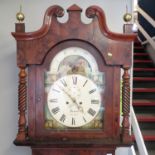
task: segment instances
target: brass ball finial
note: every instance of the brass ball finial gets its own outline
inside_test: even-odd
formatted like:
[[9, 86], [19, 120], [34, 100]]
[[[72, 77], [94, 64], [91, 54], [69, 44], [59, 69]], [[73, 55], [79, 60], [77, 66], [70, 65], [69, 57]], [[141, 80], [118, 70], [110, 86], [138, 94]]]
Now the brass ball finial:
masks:
[[25, 16], [22, 12], [22, 6], [20, 4], [20, 11], [16, 14], [16, 18], [19, 22], [23, 22], [25, 18]]
[[132, 14], [130, 13], [128, 13], [128, 7], [126, 5], [126, 12], [123, 16], [123, 20], [126, 22], [130, 22], [132, 19]]
[[129, 13], [125, 13], [123, 17], [124, 21], [126, 22], [130, 22], [132, 19], [132, 15]]

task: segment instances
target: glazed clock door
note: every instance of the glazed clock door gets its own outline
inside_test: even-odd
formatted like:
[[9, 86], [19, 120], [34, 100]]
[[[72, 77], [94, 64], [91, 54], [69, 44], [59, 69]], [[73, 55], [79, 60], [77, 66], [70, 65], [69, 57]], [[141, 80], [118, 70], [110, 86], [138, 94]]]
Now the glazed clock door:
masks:
[[81, 48], [77, 47], [70, 47], [65, 49], [64, 49], [57, 54], [52, 61], [50, 65], [50, 71], [45, 73], [45, 89], [47, 94], [47, 98], [46, 119], [46, 124], [47, 128], [51, 128], [52, 123], [54, 128], [70, 128], [75, 129], [79, 128], [84, 129], [88, 129], [95, 128], [95, 123], [97, 128], [101, 127], [103, 122], [103, 117], [104, 107], [102, 103], [103, 102], [101, 94], [103, 93], [104, 89], [104, 73], [99, 72], [97, 64], [95, 58], [87, 51]]
[[[34, 67], [36, 74], [36, 79], [35, 84], [39, 89], [36, 90], [36, 101], [39, 96], [39, 101], [36, 107], [35, 117], [39, 117], [39, 121], [35, 122], [36, 125], [35, 132], [36, 133], [35, 137], [43, 139], [47, 137], [64, 138], [71, 139], [75, 138], [78, 139], [82, 137], [87, 139], [88, 137], [101, 138], [105, 138], [109, 135], [116, 137], [118, 136], [118, 130], [115, 131], [116, 134], [113, 134], [114, 126], [119, 126], [119, 121], [113, 122], [114, 115], [113, 114], [114, 106], [112, 103], [113, 98], [107, 95], [111, 92], [112, 94], [112, 85], [114, 80], [113, 73], [113, 68], [105, 65], [104, 59], [100, 56], [100, 52], [92, 46], [83, 42], [79, 41], [67, 41], [50, 50], [44, 61], [43, 65]], [[111, 119], [107, 121], [108, 116], [109, 118], [109, 112]], [[120, 71], [116, 67], [115, 72]], [[115, 100], [119, 100], [119, 98], [115, 98]], [[30, 135], [32, 132], [30, 129]]]

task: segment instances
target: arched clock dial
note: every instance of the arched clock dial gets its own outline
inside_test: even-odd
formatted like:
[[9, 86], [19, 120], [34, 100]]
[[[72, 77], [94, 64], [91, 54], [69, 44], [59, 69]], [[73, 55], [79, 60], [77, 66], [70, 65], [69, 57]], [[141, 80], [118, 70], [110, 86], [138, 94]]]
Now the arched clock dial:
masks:
[[95, 83], [91, 80], [90, 79], [80, 75], [76, 74], [71, 74], [73, 75], [68, 75], [61, 78], [56, 81], [51, 87], [48, 94], [47, 101], [48, 106], [50, 113], [54, 118], [57, 121], [63, 125], [74, 128], [75, 127], [80, 127], [90, 122], [96, 117], [100, 110], [101, 106], [101, 98], [100, 91]]
[[66, 72], [70, 70], [73, 66], [78, 64], [79, 65], [85, 64], [86, 65], [82, 67], [87, 67], [91, 68], [89, 70], [94, 73], [94, 72], [98, 72], [98, 67], [95, 59], [91, 53], [90, 53], [86, 50], [82, 48], [78, 47], [69, 47], [60, 51], [54, 58], [50, 65], [50, 69], [49, 72], [53, 74], [55, 74], [59, 72], [61, 73], [64, 68], [64, 66], [66, 66], [65, 69]]

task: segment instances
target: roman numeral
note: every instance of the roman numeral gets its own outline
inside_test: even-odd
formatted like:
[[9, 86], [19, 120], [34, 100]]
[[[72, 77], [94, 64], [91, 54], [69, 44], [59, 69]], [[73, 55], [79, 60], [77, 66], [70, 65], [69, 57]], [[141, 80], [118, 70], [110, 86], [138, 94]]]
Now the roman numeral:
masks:
[[57, 114], [60, 110], [60, 108], [58, 107], [56, 107], [51, 110], [53, 114]]
[[58, 99], [51, 99], [48, 101], [53, 102], [58, 102]]
[[91, 100], [91, 104], [99, 104], [99, 100], [93, 100], [95, 99]]
[[84, 116], [83, 118], [84, 122], [87, 122]]
[[94, 116], [96, 113], [96, 111], [91, 108], [87, 111], [91, 116]]
[[96, 90], [97, 89], [93, 89], [89, 91], [89, 94], [91, 94], [95, 92]]
[[83, 88], [85, 86], [88, 81], [87, 79], [83, 85]]
[[60, 119], [61, 122], [64, 122], [66, 118], [66, 115], [63, 114]]
[[61, 82], [65, 88], [66, 86], [67, 88], [67, 84], [65, 80], [63, 79], [62, 78]]
[[72, 118], [72, 125], [75, 125], [75, 118]]
[[75, 86], [77, 83], [77, 77], [75, 76], [72, 77], [73, 83]]
[[56, 89], [53, 88], [52, 90], [56, 92], [60, 93], [60, 91]]

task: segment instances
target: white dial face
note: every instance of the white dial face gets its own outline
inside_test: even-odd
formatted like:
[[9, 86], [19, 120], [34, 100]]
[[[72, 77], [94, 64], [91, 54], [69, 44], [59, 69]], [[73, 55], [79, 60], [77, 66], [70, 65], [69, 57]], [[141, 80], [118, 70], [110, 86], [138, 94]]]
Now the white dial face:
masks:
[[58, 80], [52, 85], [48, 94], [47, 101], [49, 110], [52, 116], [60, 123], [68, 127], [72, 127], [72, 128], [76, 127], [80, 127], [90, 122], [95, 118], [99, 111], [101, 106], [101, 96], [98, 88], [94, 82], [87, 78], [83, 76], [75, 74], [71, 74], [73, 75], [68, 75], [63, 77]]

